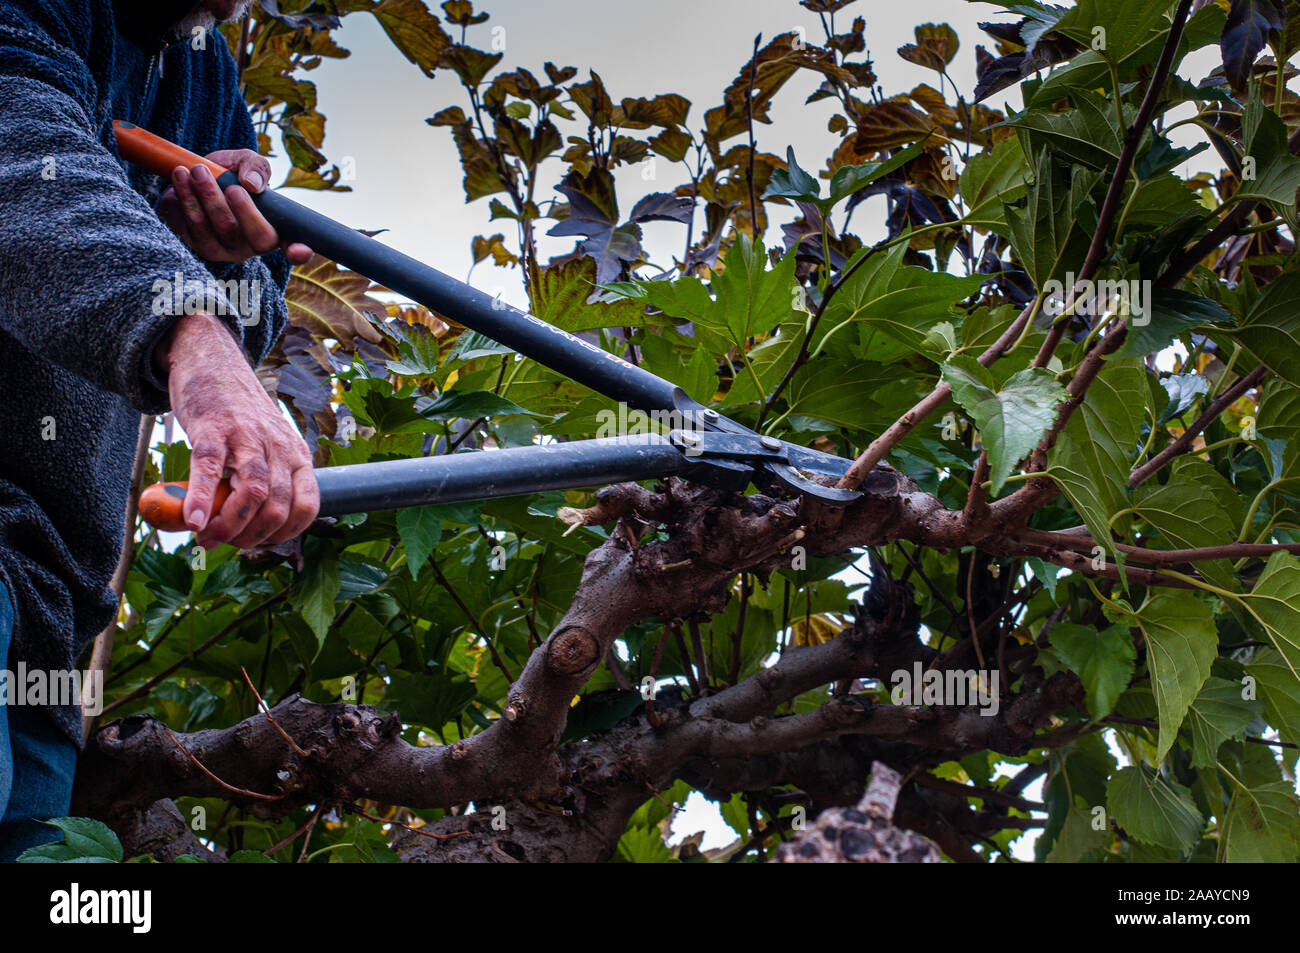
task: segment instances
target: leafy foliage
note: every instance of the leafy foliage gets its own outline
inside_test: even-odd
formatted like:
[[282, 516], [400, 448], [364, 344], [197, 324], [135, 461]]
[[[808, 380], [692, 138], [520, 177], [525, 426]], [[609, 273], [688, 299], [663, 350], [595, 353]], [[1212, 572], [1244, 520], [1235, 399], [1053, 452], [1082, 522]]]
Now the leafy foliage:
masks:
[[[455, 78], [463, 99], [427, 120], [454, 137], [466, 197], [515, 229], [474, 239], [475, 260], [519, 269], [534, 313], [684, 386], [693, 397], [779, 438], [856, 457], [942, 383], [952, 391], [938, 416], [908, 420], [886, 460], [958, 516], [989, 505], [1002, 514], [1047, 481], [1018, 527], [994, 527], [968, 545], [930, 548], [895, 539], [872, 552], [870, 574], [911, 588], [926, 652], [954, 667], [972, 641], [1010, 698], [1056, 672], [1079, 678], [1079, 703], [1059, 709], [1026, 754], [981, 750], [925, 762], [937, 779], [1028, 796], [1013, 774], [1046, 775], [1034, 819], [1003, 811], [1004, 826], [946, 852], [1001, 859], [1024, 828], [1041, 826], [1034, 852], [1047, 860], [1292, 860], [1300, 856], [1293, 773], [1300, 720], [1300, 561], [1300, 465], [1300, 324], [1294, 252], [1300, 100], [1276, 81], [1284, 60], [1300, 47], [1287, 3], [1259, 0], [1204, 5], [1187, 23], [1156, 111], [1134, 126], [1173, 22], [1174, 2], [1122, 0], [1002, 4], [1020, 21], [985, 25], [998, 55], [979, 48], [980, 75], [968, 97], [949, 73], [960, 41], [948, 25], [925, 24], [898, 54], [942, 79], [886, 98], [872, 69], [862, 18], [837, 34], [833, 15], [853, 0], [804, 0], [827, 24], [822, 43], [787, 32], [764, 43], [704, 112], [675, 92], [616, 98], [598, 74], [545, 62], [540, 74], [468, 45], [489, 16], [465, 0], [442, 3], [442, 21], [419, 0], [319, 0], [287, 13], [262, 0], [248, 25], [228, 32], [268, 151], [273, 126], [294, 166], [286, 185], [342, 188], [324, 153], [324, 120], [305, 74], [322, 58], [347, 55], [332, 39], [339, 17], [371, 15], [422, 74]], [[186, 730], [229, 726], [295, 691], [314, 701], [353, 700], [399, 715], [401, 736], [414, 745], [451, 745], [505, 719], [511, 683], [573, 602], [587, 554], [608, 535], [599, 525], [567, 532], [556, 511], [591, 502], [576, 490], [346, 517], [293, 552], [195, 554], [141, 531], [108, 685], [114, 716], [144, 711]], [[261, 373], [308, 435], [321, 466], [589, 437], [611, 401], [319, 258], [296, 269], [289, 295], [293, 326]], [[632, 686], [646, 676], [715, 689], [848, 632], [862, 599], [831, 558], [734, 581], [725, 609], [690, 617], [700, 640], [676, 644], [671, 618], [637, 622], [575, 698], [563, 744], [595, 737], [645, 710]], [[331, 810], [311, 832], [311, 860], [393, 859], [385, 832], [436, 822], [448, 812], [364, 804], [380, 821]], [[821, 169], [749, 145], [777, 99], [802, 86], [840, 141]], [[614, 858], [633, 862], [701, 859], [698, 849], [665, 844], [670, 809], [694, 790], [683, 778], [630, 816]], [[790, 802], [810, 796], [787, 787], [730, 793], [721, 811], [752, 859], [775, 843]], [[311, 819], [307, 808], [270, 823], [213, 802], [181, 802], [210, 812], [213, 843], [292, 859], [282, 841]], [[1092, 258], [1097, 281], [1158, 283], [1148, 307], [1053, 308], [1050, 289]], [[1195, 130], [1227, 168], [1177, 173], [1200, 150], [1175, 147], [1164, 113], [1190, 104]], [[117, 858], [93, 830], [67, 827], [67, 839], [40, 859]], [[617, 171], [645, 162], [682, 170], [676, 184], [633, 196]], [[640, 227], [651, 220], [682, 227], [681, 256], [651, 262]], [[1194, 84], [1175, 72], [1189, 51], [1218, 43], [1224, 68]], [[1137, 475], [1212, 407], [1174, 463]], [[1175, 275], [1177, 261], [1238, 209], [1243, 217]], [[537, 231], [575, 240], [571, 254], [542, 262]], [[187, 450], [171, 442], [150, 477], [183, 473]], [[822, 685], [771, 715], [811, 710], [830, 696]], [[1215, 402], [1258, 364], [1268, 381]], [[983, 103], [1014, 91], [1024, 105], [1004, 112]], [[1096, 350], [1126, 319], [1127, 329], [1104, 354]]]

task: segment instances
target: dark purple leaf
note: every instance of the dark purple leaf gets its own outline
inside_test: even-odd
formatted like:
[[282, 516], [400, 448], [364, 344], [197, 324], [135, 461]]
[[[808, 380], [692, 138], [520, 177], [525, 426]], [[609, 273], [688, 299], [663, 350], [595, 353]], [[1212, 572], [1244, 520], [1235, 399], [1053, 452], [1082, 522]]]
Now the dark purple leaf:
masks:
[[554, 236], [581, 235], [593, 236], [613, 229], [617, 223], [618, 215], [612, 180], [608, 172], [594, 168], [589, 176], [583, 177], [574, 172], [569, 173], [555, 189], [571, 201], [569, 215], [550, 229], [547, 234]]
[[321, 29], [333, 29], [340, 25], [339, 17], [326, 13], [306, 14], [288, 14], [280, 12], [278, 0], [258, 0], [258, 6], [269, 16], [293, 30], [298, 30], [306, 28]]
[[579, 244], [578, 251], [594, 260], [597, 267], [596, 284], [602, 284], [617, 280], [622, 276], [624, 263], [634, 261], [639, 257], [641, 249], [640, 243], [641, 231], [636, 224], [628, 224], [615, 229], [608, 229], [604, 232], [593, 236]]
[[630, 213], [627, 221], [635, 223], [647, 221], [675, 221], [686, 225], [692, 220], [695, 205], [692, 199], [661, 192], [647, 195], [637, 202]]
[[1286, 6], [1284, 0], [1232, 0], [1221, 38], [1221, 50], [1225, 73], [1234, 90], [1245, 90], [1256, 57], [1267, 44], [1270, 34], [1282, 29], [1286, 23]]

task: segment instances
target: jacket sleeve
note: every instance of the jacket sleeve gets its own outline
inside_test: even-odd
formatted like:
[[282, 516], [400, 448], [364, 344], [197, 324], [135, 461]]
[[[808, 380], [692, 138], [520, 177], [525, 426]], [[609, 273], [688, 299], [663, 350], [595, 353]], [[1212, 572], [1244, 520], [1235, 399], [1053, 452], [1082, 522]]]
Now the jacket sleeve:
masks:
[[87, 53], [72, 48], [73, 37], [0, 18], [0, 329], [29, 350], [106, 390], [120, 394], [144, 414], [168, 409], [165, 381], [155, 378], [151, 365], [153, 348], [186, 309], [214, 310], [242, 343], [245, 327], [215, 277], [158, 218], [153, 208], [131, 188], [120, 165], [98, 137], [102, 98], [84, 62]]

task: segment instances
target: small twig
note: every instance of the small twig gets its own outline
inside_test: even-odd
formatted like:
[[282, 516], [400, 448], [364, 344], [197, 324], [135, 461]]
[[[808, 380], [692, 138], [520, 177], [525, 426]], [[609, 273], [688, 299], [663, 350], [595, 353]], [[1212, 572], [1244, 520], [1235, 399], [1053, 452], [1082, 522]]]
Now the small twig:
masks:
[[309, 752], [301, 748], [273, 717], [270, 709], [255, 688], [244, 666], [241, 665], [241, 671], [248, 686], [255, 696], [259, 707], [272, 725], [290, 745], [296, 753], [303, 757], [310, 757]]
[[1144, 482], [1173, 458], [1187, 451], [1198, 436], [1219, 417], [1222, 412], [1244, 394], [1261, 382], [1268, 369], [1263, 365], [1259, 365], [1247, 375], [1241, 378], [1211, 402], [1201, 416], [1196, 419], [1177, 440], [1156, 456], [1132, 472], [1129, 479], [1130, 485], [1135, 487]]
[[755, 159], [755, 143], [752, 106], [754, 86], [756, 79], [757, 58], [761, 41], [761, 33], [754, 38], [753, 54], [750, 61], [749, 78], [746, 89], [745, 102], [749, 145], [748, 168], [748, 194], [751, 219], [751, 231], [756, 243], [760, 237], [757, 214], [756, 190], [754, 181]]
[[[683, 668], [688, 684], [693, 695], [698, 696], [701, 692], [701, 686], [704, 682], [705, 677], [701, 662], [697, 660], [693, 665], [691, 661], [691, 656], [687, 649], [680, 627], [674, 627], [674, 635], [680, 656], [683, 663]], [[698, 680], [695, 672], [696, 668], [699, 672]]]
[[1026, 812], [1044, 812], [1047, 806], [1041, 803], [1029, 801], [1003, 789], [996, 789], [970, 785], [938, 778], [926, 772], [922, 772], [913, 779], [917, 784], [931, 789], [968, 797], [980, 798], [987, 803], [1012, 808]]
[[243, 613], [195, 649], [187, 656], [179, 660], [130, 693], [105, 706], [100, 715], [104, 715], [119, 707], [147, 694], [155, 687], [178, 670], [195, 659], [248, 620], [286, 597], [289, 589], [288, 585], [261, 603]]
[[413, 827], [396, 820], [383, 818], [369, 813], [353, 804], [347, 804], [343, 806], [345, 810], [381, 824], [393, 824], [417, 835], [437, 840], [443, 840], [470, 835], [472, 831], [456, 831], [443, 834], [427, 831], [422, 828]]
[[265, 856], [270, 857], [289, 844], [305, 831], [309, 831], [313, 828], [321, 813], [323, 805], [318, 805], [304, 824], [271, 847], [261, 853]]
[[235, 794], [261, 800], [274, 801], [283, 799], [284, 795], [271, 795], [263, 794], [231, 785], [224, 781], [213, 773], [182, 745], [166, 725], [160, 725], [163, 730], [181, 752], [201, 771], [225, 790]]
[[489, 652], [493, 662], [506, 678], [508, 683], [513, 684], [514, 679], [498, 652], [492, 639], [488, 636], [487, 631], [472, 611], [463, 601], [447, 579], [434, 559], [430, 557], [429, 562], [438, 581], [449, 594], [473, 627], [473, 631], [482, 638]]
[[692, 644], [701, 682], [711, 687], [714, 683], [712, 660], [706, 655], [698, 620], [692, 618], [687, 622], [690, 628]]
[[737, 626], [733, 639], [730, 666], [730, 684], [736, 684], [739, 680], [742, 657], [742, 644], [748, 603], [752, 589], [749, 574], [742, 574], [741, 591], [739, 606]]
[[[1185, 563], [1223, 559], [1265, 558], [1279, 551], [1300, 554], [1300, 544], [1292, 543], [1268, 544], [1234, 543], [1217, 546], [1177, 550], [1155, 550], [1112, 542], [1117, 551], [1136, 561], [1159, 566], [1171, 567]], [[1030, 543], [1081, 552], [1090, 552], [1098, 545], [1093, 538], [1027, 528], [1016, 531], [1014, 539]]]

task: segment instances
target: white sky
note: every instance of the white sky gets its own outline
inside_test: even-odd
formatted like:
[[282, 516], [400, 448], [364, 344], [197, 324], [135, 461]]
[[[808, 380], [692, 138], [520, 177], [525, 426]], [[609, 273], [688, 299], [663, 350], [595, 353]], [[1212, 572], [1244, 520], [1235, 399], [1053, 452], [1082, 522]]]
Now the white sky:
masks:
[[[294, 199], [355, 227], [388, 229], [382, 240], [458, 278], [469, 272], [471, 237], [501, 231], [513, 247], [513, 222], [488, 222], [487, 198], [467, 206], [461, 184], [462, 174], [448, 128], [428, 126], [423, 120], [448, 105], [469, 105], [454, 76], [440, 71], [432, 81], [397, 53], [372, 17], [359, 14], [347, 17], [337, 39], [353, 56], [339, 61], [327, 60], [307, 77], [317, 84], [320, 109], [327, 115], [325, 152], [335, 163], [351, 155], [357, 173], [350, 193], [326, 194], [288, 190]], [[696, 129], [749, 58], [755, 33], [769, 39], [802, 26], [811, 42], [823, 37], [817, 16], [791, 0], [662, 0], [652, 5], [636, 0], [605, 0], [602, 4], [572, 0], [491, 0], [475, 7], [491, 13], [491, 20], [470, 30], [469, 44], [491, 50], [493, 27], [504, 28], [503, 70], [524, 66], [544, 80], [544, 61], [599, 73], [614, 99], [678, 92], [693, 102], [689, 123]], [[996, 6], [962, 0], [917, 0], [902, 6], [877, 0], [860, 0], [836, 15], [836, 32], [847, 32], [854, 16], [865, 17], [868, 48], [887, 96], [924, 83], [937, 84], [937, 74], [898, 58], [896, 48], [913, 41], [915, 24], [949, 21], [963, 41], [950, 73], [967, 94], [975, 84], [975, 45], [989, 39], [975, 28], [978, 21], [998, 17]], [[756, 125], [757, 148], [783, 156], [790, 143], [809, 169], [820, 169], [839, 138], [825, 129], [834, 103], [802, 104], [820, 78], [806, 71], [792, 78], [774, 101], [772, 125]], [[523, 305], [518, 270], [502, 270], [485, 263], [474, 270], [473, 284]], [[651, 222], [646, 229], [647, 245], [664, 260], [682, 246], [682, 225]], [[682, 181], [663, 160], [657, 181], [628, 181], [620, 198], [623, 213], [647, 190], [670, 190]], [[543, 256], [571, 252], [574, 239], [543, 239]], [[558, 180], [562, 165], [557, 158], [542, 167], [550, 172], [548, 185]], [[870, 218], [859, 211], [858, 224]]]

